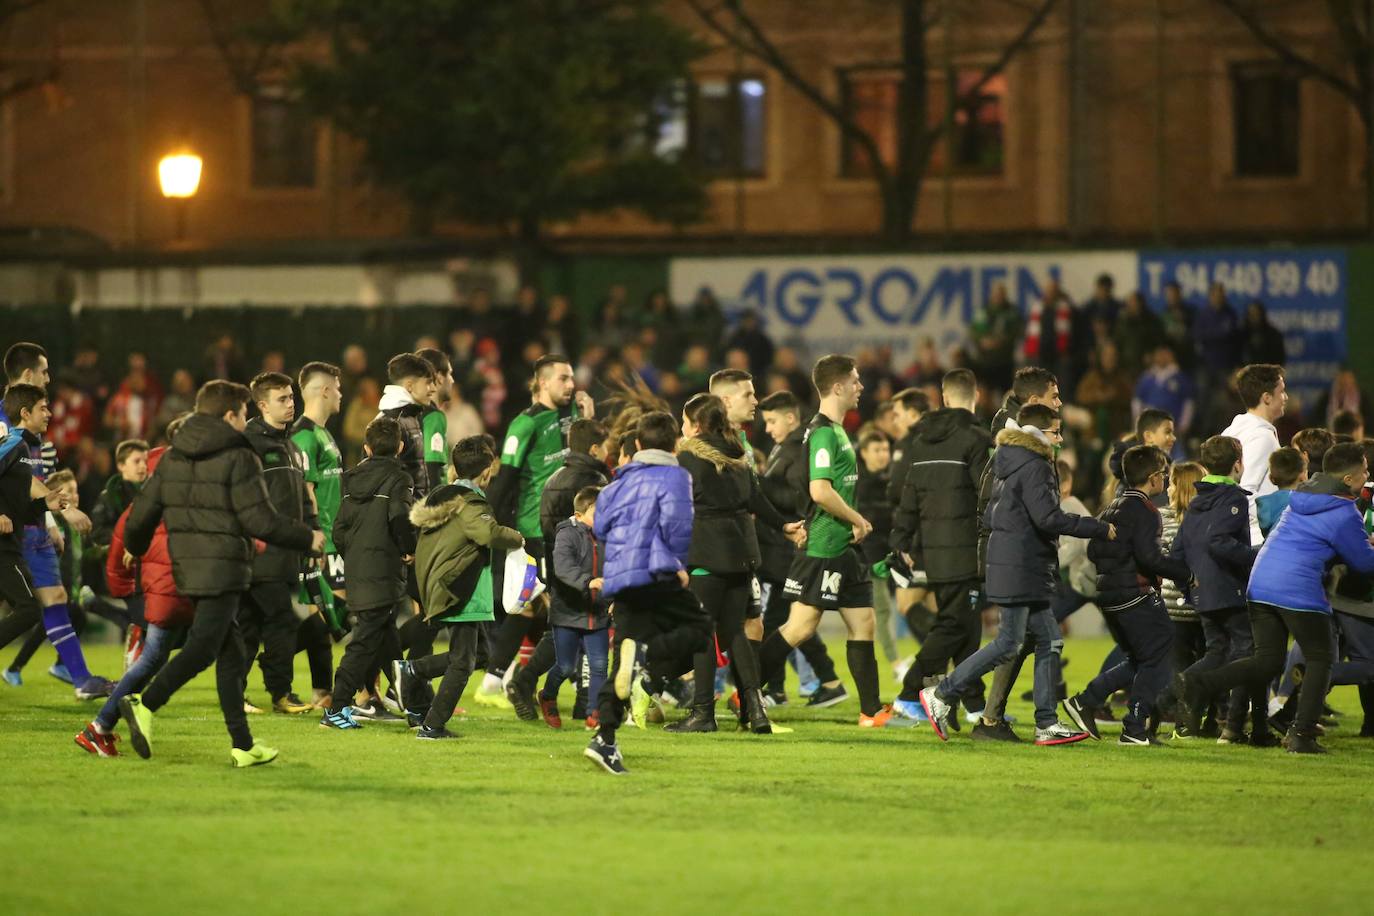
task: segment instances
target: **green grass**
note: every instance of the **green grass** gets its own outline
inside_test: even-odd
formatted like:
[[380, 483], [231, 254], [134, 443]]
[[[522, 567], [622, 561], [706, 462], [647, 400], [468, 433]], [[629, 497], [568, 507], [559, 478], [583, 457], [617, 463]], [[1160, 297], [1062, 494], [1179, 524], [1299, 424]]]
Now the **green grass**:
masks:
[[[1333, 705], [1347, 713], [1322, 759], [1200, 742], [1152, 749], [1119, 748], [1113, 739], [1061, 748], [972, 744], [964, 732], [942, 746], [927, 728], [859, 732], [854, 702], [827, 711], [776, 710], [797, 733], [768, 739], [729, 733], [681, 736], [630, 730], [621, 739], [631, 776], [612, 780], [580, 756], [588, 737], [579, 726], [558, 732], [478, 709], [456, 725], [464, 741], [421, 745], [403, 728], [376, 726], [348, 734], [318, 729], [315, 718], [254, 717], [255, 734], [283, 753], [270, 767], [233, 771], [208, 672], [190, 685], [159, 715], [153, 759], [107, 760], [88, 758], [71, 739], [94, 712], [43, 673], [50, 653], [42, 651], [20, 690], [0, 686], [0, 868], [0, 913], [472, 913], [521, 911], [531, 913], [792, 913], [1053, 912], [1354, 913], [1371, 905], [1374, 834], [1374, 741], [1358, 739], [1358, 702], [1349, 688], [1333, 693]], [[1102, 641], [1069, 640], [1069, 684], [1080, 686], [1107, 649]], [[102, 646], [92, 651], [96, 670], [116, 671], [117, 650]], [[1016, 704], [1024, 737], [1031, 710]]]

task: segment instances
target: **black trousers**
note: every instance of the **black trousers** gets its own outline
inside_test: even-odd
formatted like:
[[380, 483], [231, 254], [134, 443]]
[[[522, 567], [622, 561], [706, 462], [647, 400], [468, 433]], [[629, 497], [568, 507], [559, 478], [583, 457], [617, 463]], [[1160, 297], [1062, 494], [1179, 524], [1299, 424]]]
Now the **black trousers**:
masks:
[[[796, 647], [812, 668], [819, 682], [823, 684], [832, 683], [838, 680], [836, 670], [823, 641], [818, 634], [813, 634]], [[783, 582], [768, 581], [769, 593], [763, 616], [765, 639], [784, 624], [789, 619], [792, 600], [783, 594]], [[761, 679], [768, 692], [781, 693], [785, 690], [786, 659], [768, 671], [761, 671]]]
[[696, 651], [711, 634], [711, 621], [694, 594], [674, 581], [625, 590], [614, 595], [613, 614], [615, 633], [611, 670], [597, 698], [600, 724], [603, 737], [612, 737], [623, 721], [625, 702], [616, 695], [615, 682], [620, 666], [620, 649], [625, 639], [632, 639], [643, 647], [645, 664], [651, 677], [662, 680], [679, 677], [692, 668]]
[[304, 652], [307, 657], [313, 689], [328, 692], [333, 680], [333, 642], [329, 625], [319, 613], [313, 613], [298, 625], [296, 641], [296, 652]]
[[[945, 675], [951, 662], [956, 665], [978, 649], [981, 638], [981, 614], [972, 597], [979, 583], [976, 579], [958, 582], [930, 584], [930, 588], [935, 596], [938, 608], [937, 615], [922, 645], [913, 665], [908, 669], [899, 698], [908, 701], [916, 701], [926, 678]], [[983, 704], [972, 697], [971, 708], [982, 708]], [[982, 697], [982, 683], [978, 680], [978, 697]]]
[[182, 650], [173, 657], [142, 693], [142, 703], [153, 713], [162, 708], [179, 689], [211, 665], [215, 664], [218, 696], [224, 721], [235, 748], [249, 750], [253, 742], [243, 707], [246, 664], [243, 644], [236, 620], [243, 593], [231, 592], [219, 595], [197, 598], [195, 614]]
[[391, 660], [388, 651], [388, 634], [393, 632], [399, 606], [394, 605], [356, 611], [356, 622], [348, 644], [334, 676], [332, 694], [332, 708], [336, 711], [353, 703], [355, 694], [361, 689], [370, 686], [367, 681], [371, 671]]
[[477, 642], [482, 635], [481, 623], [452, 623], [448, 652], [435, 654], [411, 662], [413, 672], [425, 680], [441, 675], [443, 679], [425, 717], [424, 724], [427, 728], [436, 729], [443, 727], [451, 718], [475, 668]]
[[1090, 707], [1100, 707], [1115, 690], [1129, 687], [1129, 705], [1123, 720], [1124, 732], [1137, 737], [1145, 735], [1157, 702], [1170, 678], [1174, 630], [1162, 600], [1156, 595], [1151, 595], [1132, 607], [1117, 611], [1104, 611], [1103, 618], [1109, 631], [1126, 656], [1126, 660], [1113, 668], [1098, 674], [1085, 689], [1084, 698]]
[[291, 693], [298, 631], [301, 623], [292, 606], [293, 583], [279, 582], [254, 582], [243, 596], [241, 627], [243, 641], [249, 664], [256, 654], [265, 687], [273, 702]]
[[11, 613], [0, 621], [0, 649], [41, 623], [42, 608], [34, 593], [31, 579], [20, 553], [0, 552], [0, 598], [11, 607]]
[[760, 688], [760, 675], [755, 649], [745, 635], [744, 627], [751, 605], [753, 592], [752, 577], [749, 573], [725, 574], [707, 574], [690, 577], [690, 588], [710, 618], [714, 629], [714, 640], [709, 635], [694, 657], [693, 706], [714, 707], [714, 682], [716, 670], [717, 646], [729, 652], [731, 666], [736, 677], [736, 687], [742, 692]]
[[[1256, 639], [1252, 629], [1253, 615], [1246, 607], [1239, 607], [1199, 612], [1199, 620], [1203, 631], [1205, 646], [1204, 655], [1189, 668], [1189, 674], [1216, 670], [1227, 664], [1247, 659], [1256, 652]], [[1226, 715], [1226, 727], [1236, 731], [1243, 729], [1247, 709], [1259, 691], [1251, 685], [1231, 690], [1229, 699], [1221, 703]]]

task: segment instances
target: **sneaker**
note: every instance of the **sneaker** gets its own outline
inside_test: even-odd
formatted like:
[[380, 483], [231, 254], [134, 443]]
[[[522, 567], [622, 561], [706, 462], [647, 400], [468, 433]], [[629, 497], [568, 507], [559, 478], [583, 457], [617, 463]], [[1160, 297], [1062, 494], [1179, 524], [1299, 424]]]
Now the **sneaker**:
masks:
[[354, 707], [343, 707], [338, 713], [331, 712], [327, 709], [323, 712], [320, 724], [320, 728], [345, 730], [363, 728], [362, 724], [356, 720], [353, 714]]
[[643, 729], [647, 727], [650, 707], [656, 705], [657, 701], [653, 695], [645, 686], [645, 677], [636, 678], [632, 686], [630, 700], [630, 710], [637, 727]]
[[114, 692], [115, 683], [106, 678], [93, 675], [74, 691], [76, 699], [83, 701], [110, 696]]
[[539, 710], [545, 724], [554, 729], [562, 729], [562, 723], [556, 699], [547, 699], [541, 698], [539, 701]]
[[583, 752], [584, 756], [592, 761], [608, 773], [617, 776], [624, 775], [628, 772], [624, 766], [623, 759], [616, 744], [606, 744], [598, 734]]
[[539, 718], [534, 691], [525, 684], [525, 679], [516, 675], [505, 688], [505, 695], [518, 718], [524, 721], [534, 721]]
[[817, 709], [830, 707], [849, 700], [849, 694], [842, 683], [833, 687], [826, 687], [822, 685], [818, 685], [817, 689], [807, 698], [807, 708]]
[[1096, 720], [1091, 709], [1082, 702], [1081, 695], [1076, 695], [1063, 701], [1063, 707], [1079, 730], [1085, 731], [1095, 740], [1101, 739]]
[[408, 728], [413, 729], [419, 729], [423, 724], [426, 714], [422, 712], [418, 712], [407, 710], [405, 714], [405, 718]]
[[131, 694], [119, 699], [119, 708], [121, 716], [129, 727], [131, 744], [138, 755], [147, 760], [151, 755], [151, 737], [154, 714], [143, 705], [139, 694]]
[[48, 670], [49, 675], [60, 681], [69, 684], [73, 684], [73, 679], [66, 666], [59, 662], [52, 665]]
[[347, 708], [351, 709], [353, 718], [383, 724], [397, 724], [405, 721], [405, 717], [394, 713], [384, 707], [379, 699], [374, 697], [365, 705], [354, 705]]
[[920, 703], [931, 725], [932, 729], [941, 741], [948, 741], [948, 734], [946, 727], [948, 715], [950, 711], [950, 706], [936, 695], [936, 687], [927, 687], [920, 692]]
[[775, 692], [765, 692], [763, 695], [764, 704], [766, 708], [784, 707], [788, 705], [788, 697], [784, 690]]
[[20, 687], [23, 683], [21, 671], [13, 669], [5, 669], [3, 673], [3, 679], [6, 684], [13, 687]]
[[1172, 740], [1191, 740], [1201, 737], [1198, 732], [1181, 723], [1176, 723], [1171, 736]]
[[633, 639], [625, 638], [619, 648], [619, 658], [616, 670], [614, 684], [615, 695], [622, 700], [630, 699], [634, 685], [637, 681], [636, 674], [638, 667], [638, 646]]
[[289, 693], [274, 700], [272, 706], [274, 712], [284, 714], [299, 715], [313, 711], [313, 705], [302, 700], [295, 693]]
[[75, 743], [90, 754], [100, 757], [115, 757], [120, 756], [115, 744], [119, 739], [118, 735], [113, 733], [102, 734], [97, 731], [94, 723], [89, 723], [75, 738]]
[[878, 710], [874, 715], [870, 716], [861, 713], [858, 719], [858, 725], [862, 728], [883, 728], [888, 726], [892, 721], [894, 715], [892, 705], [885, 705]]
[[237, 768], [244, 768], [268, 764], [277, 758], [279, 754], [278, 750], [255, 742], [251, 749], [246, 751], [236, 748], [231, 749], [231, 761], [233, 766]]
[[1022, 739], [1017, 736], [1006, 719], [1000, 720], [995, 724], [990, 725], [983, 721], [980, 715], [978, 722], [973, 727], [970, 735], [973, 740], [988, 741], [997, 741], [1009, 743], [1022, 743]]
[[1219, 745], [1242, 745], [1248, 743], [1247, 735], [1243, 732], [1234, 730], [1228, 727], [1223, 729], [1221, 734], [1217, 739], [1216, 743]]
[[1134, 735], [1124, 731], [1120, 735], [1117, 743], [1121, 746], [1161, 746], [1165, 743], [1161, 741], [1155, 736], [1149, 734], [1139, 735]]
[[1055, 746], [1076, 743], [1088, 739], [1090, 736], [1088, 732], [1067, 726], [1062, 723], [1057, 722], [1052, 725], [1044, 728], [1037, 727], [1035, 734], [1035, 745], [1040, 746]]
[[243, 709], [245, 714], [257, 715], [264, 714], [264, 710], [250, 702], [245, 700], [243, 704]]
[[507, 697], [503, 688], [496, 692], [490, 692], [484, 689], [485, 685], [473, 693], [472, 698], [477, 705], [491, 708], [509, 710], [513, 708]]
[[810, 699], [821, 687], [820, 681], [815, 680], [807, 680], [799, 683], [798, 694], [800, 697]]
[[893, 701], [891, 707], [896, 714], [916, 722], [928, 722], [928, 718], [919, 700], [905, 700], [898, 698]]
[[459, 739], [459, 735], [449, 731], [443, 725], [437, 728], [421, 725], [416, 732], [416, 738], [419, 740], [438, 740]]
[[1329, 750], [1320, 744], [1315, 736], [1307, 736], [1295, 734], [1290, 734], [1287, 738], [1287, 752], [1294, 754], [1327, 754]]
[[125, 672], [140, 658], [144, 648], [146, 633], [145, 628], [132, 623], [127, 629], [123, 657]]

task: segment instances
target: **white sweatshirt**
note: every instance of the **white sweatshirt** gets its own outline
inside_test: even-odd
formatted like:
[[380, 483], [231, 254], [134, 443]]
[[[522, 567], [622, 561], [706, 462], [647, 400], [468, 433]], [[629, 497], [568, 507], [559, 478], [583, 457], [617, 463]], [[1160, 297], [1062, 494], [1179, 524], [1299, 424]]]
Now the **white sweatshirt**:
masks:
[[1243, 449], [1243, 473], [1239, 484], [1250, 493], [1249, 500], [1251, 527], [1251, 543], [1256, 546], [1264, 542], [1259, 526], [1256, 507], [1256, 498], [1274, 492], [1278, 489], [1269, 479], [1269, 456], [1280, 447], [1276, 429], [1272, 423], [1247, 411], [1236, 416], [1231, 423], [1221, 434], [1239, 439]]

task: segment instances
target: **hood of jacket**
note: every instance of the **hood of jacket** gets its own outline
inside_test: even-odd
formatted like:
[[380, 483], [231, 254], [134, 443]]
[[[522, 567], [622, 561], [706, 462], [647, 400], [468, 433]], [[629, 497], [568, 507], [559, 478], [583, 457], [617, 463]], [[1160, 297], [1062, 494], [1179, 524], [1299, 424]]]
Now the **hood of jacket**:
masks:
[[992, 432], [997, 432], [1006, 425], [1007, 420], [1015, 420], [1024, 404], [1011, 392], [1007, 392], [1002, 406], [995, 416], [993, 421]]
[[1292, 493], [1288, 507], [1296, 514], [1314, 516], [1334, 511], [1345, 511], [1353, 503], [1354, 498], [1339, 478], [1323, 473], [1318, 474], [1302, 484]]
[[1024, 428], [1005, 428], [996, 435], [997, 450], [994, 455], [994, 472], [997, 477], [1005, 479], [1030, 462], [1040, 460], [1053, 461], [1053, 448], [1043, 434], [1037, 435]]
[[972, 412], [962, 408], [943, 408], [924, 414], [914, 427], [914, 435], [916, 440], [928, 443], [942, 442], [959, 432], [976, 425], [976, 418]]
[[1247, 411], [1235, 416], [1223, 434], [1243, 439], [1248, 435], [1256, 433], [1267, 432], [1276, 436], [1276, 430], [1273, 424]]
[[369, 457], [342, 475], [342, 490], [349, 498], [360, 501], [367, 501], [375, 497], [388, 481], [400, 477], [408, 482], [410, 478], [405, 468], [398, 459], [385, 457]]
[[[745, 469], [750, 467], [750, 460], [742, 454], [734, 455], [727, 453], [731, 443], [726, 439], [719, 437], [693, 437], [679, 441], [679, 454], [689, 454], [713, 465], [719, 473], [730, 467]], [[733, 451], [740, 452], [741, 446], [735, 441]], [[635, 456], [638, 460], [639, 453]]]
[[285, 443], [290, 435], [290, 428], [279, 429], [268, 424], [263, 417], [258, 416], [249, 420], [244, 432], [245, 438], [271, 440], [278, 443]]
[[248, 448], [249, 444], [244, 435], [236, 430], [221, 418], [195, 412], [184, 422], [173, 438], [172, 448], [193, 459], [201, 459], [234, 448]]
[[411, 395], [400, 385], [389, 384], [385, 387], [378, 406], [378, 410], [386, 410], [416, 404]]
[[564, 467], [582, 467], [606, 477], [610, 476], [606, 463], [587, 454], [568, 451], [564, 461]]
[[410, 522], [422, 531], [440, 527], [460, 512], [467, 502], [466, 497], [475, 495], [485, 500], [475, 489], [461, 484], [456, 483], [446, 485], [434, 491], [424, 501], [413, 505], [410, 515]]
[[1200, 481], [1196, 485], [1196, 495], [1189, 507], [1189, 512], [1200, 511], [1209, 511], [1236, 499], [1237, 493], [1243, 496], [1248, 496], [1249, 492], [1238, 486]]
[[636, 452], [632, 461], [620, 469], [619, 476], [632, 469], [636, 464], [658, 466], [678, 466], [679, 464], [675, 454], [659, 449], [642, 449]]

